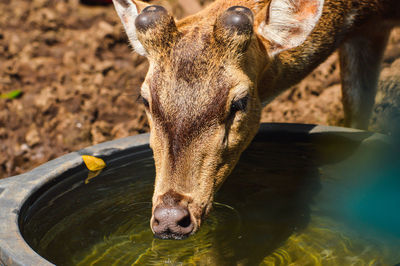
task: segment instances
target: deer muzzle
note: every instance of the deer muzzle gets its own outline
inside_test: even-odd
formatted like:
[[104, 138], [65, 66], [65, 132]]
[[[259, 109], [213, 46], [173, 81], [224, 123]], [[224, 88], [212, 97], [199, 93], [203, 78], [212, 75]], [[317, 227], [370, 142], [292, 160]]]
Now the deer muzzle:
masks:
[[196, 218], [192, 214], [189, 209], [189, 204], [193, 201], [188, 197], [170, 190], [159, 197], [158, 204], [153, 209], [153, 215], [151, 219], [151, 227], [155, 237], [163, 239], [183, 239], [191, 235], [197, 228]]

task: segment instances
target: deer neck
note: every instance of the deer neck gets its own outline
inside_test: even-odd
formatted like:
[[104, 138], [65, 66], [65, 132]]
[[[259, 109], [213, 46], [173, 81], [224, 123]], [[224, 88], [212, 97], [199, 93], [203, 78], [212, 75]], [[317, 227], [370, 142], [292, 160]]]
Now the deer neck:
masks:
[[[263, 70], [258, 83], [258, 88], [261, 101], [266, 105], [282, 92], [301, 81], [330, 55], [336, 50], [342, 41], [348, 30], [345, 26], [344, 16], [332, 16], [332, 14], [325, 11], [322, 15], [319, 22], [314, 30], [303, 44], [295, 48], [285, 51], [270, 59]], [[326, 5], [329, 5], [329, 9], [335, 9], [331, 11], [340, 14], [339, 12], [345, 12], [343, 1], [337, 1], [337, 3], [331, 3], [335, 1], [326, 1]]]
[[[326, 0], [323, 13], [316, 27], [303, 44], [295, 48], [285, 51], [268, 61], [261, 74], [258, 83], [258, 89], [261, 101], [265, 104], [267, 104], [282, 92], [294, 85], [298, 83], [329, 57], [345, 40], [364, 28], [372, 29], [381, 16], [385, 16], [385, 9], [387, 12], [389, 4], [392, 0], [388, 0], [384, 5], [372, 0], [368, 1], [364, 1], [354, 4], [354, 1], [348, 1]], [[362, 27], [368, 24], [368, 27]]]

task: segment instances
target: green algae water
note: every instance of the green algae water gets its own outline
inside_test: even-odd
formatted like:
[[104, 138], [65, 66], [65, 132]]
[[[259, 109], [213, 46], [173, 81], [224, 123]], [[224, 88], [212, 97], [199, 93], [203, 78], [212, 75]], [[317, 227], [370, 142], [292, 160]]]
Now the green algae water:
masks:
[[151, 215], [151, 198], [153, 190], [154, 169], [151, 151], [147, 147], [138, 158], [107, 164], [107, 168], [98, 176], [85, 183], [88, 173], [83, 168], [62, 178], [50, 188], [45, 190], [30, 204], [22, 221], [20, 221], [22, 234], [32, 248], [39, 254], [56, 265], [394, 265], [400, 262], [400, 181], [400, 168], [394, 156], [379, 155], [379, 151], [367, 149], [359, 142], [329, 135], [320, 134], [313, 137], [301, 137], [290, 135], [269, 136], [261, 140], [257, 138], [243, 155], [236, 168], [217, 194], [213, 209], [198, 233], [184, 240], [161, 240], [153, 237], [149, 223]]

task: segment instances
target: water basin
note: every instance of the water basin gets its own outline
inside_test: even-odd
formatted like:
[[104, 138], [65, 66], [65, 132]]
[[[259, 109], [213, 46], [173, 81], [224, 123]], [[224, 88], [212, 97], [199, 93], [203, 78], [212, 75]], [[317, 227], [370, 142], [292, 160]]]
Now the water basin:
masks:
[[[153, 157], [147, 142], [142, 140], [138, 144], [116, 150], [104, 145], [99, 148], [81, 150], [77, 155], [90, 154], [104, 158], [108, 166], [95, 178], [87, 179], [89, 172], [81, 162], [65, 168], [35, 187], [21, 202], [17, 217], [20, 234], [30, 247], [46, 261], [40, 260], [44, 264], [48, 262], [58, 265], [178, 265], [194, 264], [205, 265], [286, 265], [292, 263], [299, 265], [394, 265], [400, 261], [400, 231], [398, 227], [400, 220], [398, 209], [400, 205], [400, 168], [389, 141], [383, 136], [361, 131], [306, 125], [264, 124], [250, 147], [244, 152], [238, 165], [217, 194], [213, 210], [197, 234], [184, 240], [160, 240], [153, 237], [149, 224], [154, 177]], [[1, 257], [20, 265], [31, 256], [38, 256], [28, 252], [19, 258]], [[0, 239], [0, 251], [3, 246]]]

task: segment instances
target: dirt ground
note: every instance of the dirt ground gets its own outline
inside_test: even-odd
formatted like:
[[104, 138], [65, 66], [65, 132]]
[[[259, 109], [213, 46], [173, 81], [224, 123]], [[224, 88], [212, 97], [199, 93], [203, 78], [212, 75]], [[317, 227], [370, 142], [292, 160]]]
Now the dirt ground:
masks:
[[[148, 131], [148, 126], [142, 105], [137, 100], [139, 88], [147, 69], [147, 60], [131, 52], [117, 16], [112, 6], [90, 7], [81, 5], [78, 0], [0, 0], [0, 94], [18, 90], [22, 90], [22, 95], [15, 99], [0, 99], [0, 178], [25, 172], [45, 162], [61, 155], [93, 144], [137, 134]], [[339, 72], [336, 53], [334, 54], [305, 80], [295, 87], [282, 95], [264, 109], [262, 117], [263, 122], [289, 122], [340, 125], [344, 122], [340, 98]], [[400, 29], [396, 29], [393, 33], [385, 56], [384, 67], [388, 67], [395, 59], [400, 57]], [[181, 0], [167, 2], [168, 8], [175, 10], [175, 14], [180, 17], [191, 11]]]

